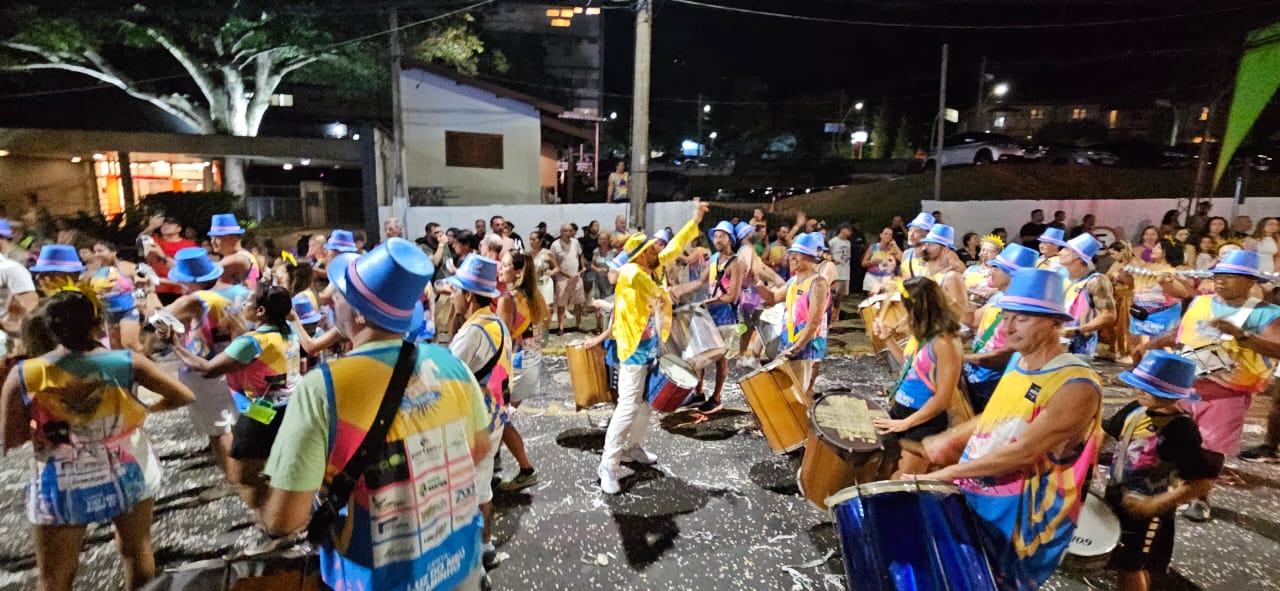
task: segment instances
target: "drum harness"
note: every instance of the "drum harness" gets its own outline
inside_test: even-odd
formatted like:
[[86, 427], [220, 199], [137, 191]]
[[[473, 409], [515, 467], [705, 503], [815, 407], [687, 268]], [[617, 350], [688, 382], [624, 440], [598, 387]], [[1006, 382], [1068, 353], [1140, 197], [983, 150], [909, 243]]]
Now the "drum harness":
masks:
[[[1219, 318], [1239, 328], [1243, 329], [1244, 325], [1255, 308], [1262, 301], [1256, 298], [1250, 297], [1246, 301], [1237, 311], [1227, 316]], [[1194, 348], [1184, 345], [1182, 350], [1178, 354], [1189, 359], [1200, 369], [1202, 364], [1196, 356], [1196, 352], [1208, 349], [1216, 350], [1221, 348], [1220, 340], [1219, 343], [1208, 345], [1198, 348]], [[1226, 367], [1209, 372], [1210, 375], [1223, 371], [1229, 371], [1231, 367]]]

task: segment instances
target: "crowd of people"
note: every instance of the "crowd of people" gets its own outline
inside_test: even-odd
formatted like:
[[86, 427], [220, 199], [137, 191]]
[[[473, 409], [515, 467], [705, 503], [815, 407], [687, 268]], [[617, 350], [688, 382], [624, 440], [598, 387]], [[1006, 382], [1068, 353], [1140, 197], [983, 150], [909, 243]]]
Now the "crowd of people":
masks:
[[[869, 241], [850, 223], [827, 226], [800, 213], [792, 225], [772, 229], [758, 208], [748, 220], [721, 220], [702, 233], [707, 204], [694, 200], [688, 223], [647, 234], [631, 229], [621, 215], [607, 231], [597, 222], [536, 227], [523, 237], [499, 215], [465, 230], [430, 224], [414, 243], [396, 218], [382, 226], [386, 239], [366, 253], [363, 235], [338, 228], [271, 259], [241, 243], [244, 232], [234, 214], [213, 215], [206, 245], [196, 245], [176, 218], [155, 217], [137, 240], [135, 262], [107, 241], [80, 252], [72, 244], [44, 243], [31, 263], [9, 258], [13, 227], [0, 220], [0, 326], [9, 358], [0, 407], [5, 450], [33, 443], [28, 505], [41, 589], [71, 589], [88, 525], [114, 522], [128, 589], [138, 588], [156, 574], [149, 529], [162, 472], [144, 430], [145, 415], [184, 406], [230, 488], [258, 518], [260, 536], [245, 550], [258, 553], [306, 537], [319, 548], [322, 578], [330, 588], [480, 589], [498, 559], [492, 540], [494, 486], [512, 492], [539, 482], [511, 412], [539, 389], [545, 335], [580, 331], [587, 347], [603, 347], [617, 372], [617, 398], [596, 475], [605, 494], [619, 494], [621, 464], [658, 462], [644, 444], [650, 425], [646, 389], [672, 327], [674, 307], [699, 306], [725, 335], [745, 332], [735, 353], [748, 365], [760, 360], [762, 311], [773, 305], [783, 309], [778, 352], [810, 399], [843, 298], [860, 289], [868, 295], [867, 328], [903, 366], [886, 417], [874, 421], [892, 453], [881, 473], [958, 482], [979, 519], [1004, 588], [1033, 588], [1053, 573], [1069, 540], [1104, 431], [1120, 445], [1107, 479], [1108, 500], [1125, 523], [1125, 538], [1113, 564], [1126, 588], [1140, 589], [1171, 560], [1174, 509], [1185, 503], [1188, 518], [1209, 520], [1208, 492], [1225, 456], [1275, 461], [1280, 434], [1280, 406], [1274, 411], [1266, 445], [1240, 453], [1244, 417], [1252, 397], [1269, 388], [1280, 351], [1280, 307], [1274, 305], [1277, 219], [1265, 218], [1251, 235], [1240, 218], [1230, 229], [1203, 207], [1180, 227], [1176, 212], [1129, 243], [1100, 244], [1090, 215], [1068, 231], [1064, 214], [1045, 225], [1038, 210], [1013, 244], [999, 233], [957, 235], [936, 213], [896, 219]], [[1137, 401], [1104, 422], [1100, 378], [1092, 366], [1102, 341], [1112, 358], [1136, 364], [1120, 378], [1135, 389]], [[687, 404], [704, 418], [721, 410], [729, 361], [720, 358], [708, 396], [701, 382]], [[505, 446], [520, 470], [508, 480], [495, 479], [495, 459]], [[153, 360], [171, 352], [177, 375]]]

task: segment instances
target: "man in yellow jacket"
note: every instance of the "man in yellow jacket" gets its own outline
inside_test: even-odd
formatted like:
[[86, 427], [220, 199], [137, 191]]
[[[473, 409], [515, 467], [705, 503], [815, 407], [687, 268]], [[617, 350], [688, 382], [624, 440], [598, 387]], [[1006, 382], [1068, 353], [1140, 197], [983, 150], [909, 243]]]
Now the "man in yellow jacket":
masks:
[[660, 277], [663, 269], [677, 258], [699, 233], [698, 226], [709, 206], [695, 199], [693, 203], [693, 216], [659, 252], [657, 246], [659, 239], [638, 233], [631, 236], [624, 247], [628, 262], [620, 269], [615, 291], [615, 303], [611, 328], [586, 344], [597, 347], [611, 336], [616, 340], [619, 365], [617, 404], [606, 434], [603, 456], [597, 471], [603, 492], [614, 495], [621, 491], [616, 470], [622, 461], [653, 464], [658, 458], [641, 447], [647, 433], [651, 410], [645, 398], [645, 386], [669, 332], [672, 305], [669, 293], [654, 277]]

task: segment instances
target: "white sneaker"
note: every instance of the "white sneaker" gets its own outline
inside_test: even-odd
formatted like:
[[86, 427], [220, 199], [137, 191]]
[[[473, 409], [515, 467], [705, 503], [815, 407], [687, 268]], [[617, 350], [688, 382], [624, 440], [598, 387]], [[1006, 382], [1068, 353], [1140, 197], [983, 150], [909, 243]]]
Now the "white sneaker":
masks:
[[658, 462], [658, 457], [654, 454], [646, 450], [639, 446], [636, 446], [622, 452], [621, 456], [622, 462], [632, 462], [647, 465], [652, 465]]
[[606, 494], [615, 495], [620, 493], [621, 489], [616, 473], [616, 468], [602, 464], [598, 466], [597, 473], [600, 483], [601, 491]]

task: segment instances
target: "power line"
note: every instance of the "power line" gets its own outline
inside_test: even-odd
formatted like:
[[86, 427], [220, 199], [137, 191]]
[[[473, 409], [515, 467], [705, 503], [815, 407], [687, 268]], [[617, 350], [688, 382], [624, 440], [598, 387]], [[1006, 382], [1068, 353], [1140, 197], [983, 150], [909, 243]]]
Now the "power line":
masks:
[[1268, 2], [1247, 6], [1239, 6], [1173, 14], [1118, 19], [1057, 23], [984, 25], [933, 24], [911, 23], [884, 21], [842, 19], [791, 14], [757, 10], [713, 4], [694, 0], [666, 0], [670, 2], [696, 7], [744, 14], [818, 23], [889, 28], [940, 30], [1024, 30], [1057, 29], [1109, 26], [1155, 22], [1241, 11], [1280, 4], [1280, 2]]

